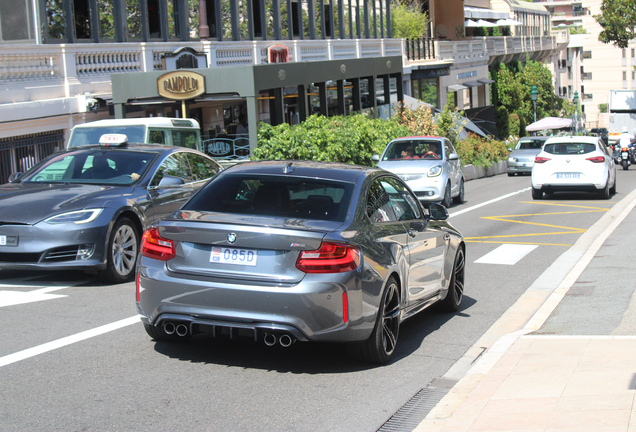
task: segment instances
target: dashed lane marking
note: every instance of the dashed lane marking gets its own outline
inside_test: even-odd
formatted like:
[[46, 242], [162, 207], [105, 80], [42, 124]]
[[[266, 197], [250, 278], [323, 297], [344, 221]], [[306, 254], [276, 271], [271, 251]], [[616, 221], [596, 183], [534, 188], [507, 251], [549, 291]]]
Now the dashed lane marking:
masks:
[[524, 257], [538, 247], [537, 245], [504, 244], [475, 261], [475, 263], [486, 264], [514, 265], [515, 264]]

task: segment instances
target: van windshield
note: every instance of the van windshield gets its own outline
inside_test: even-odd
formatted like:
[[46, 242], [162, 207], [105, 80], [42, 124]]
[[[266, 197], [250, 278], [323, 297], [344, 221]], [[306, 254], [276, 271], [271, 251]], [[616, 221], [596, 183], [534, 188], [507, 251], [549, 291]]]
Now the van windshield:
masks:
[[69, 149], [71, 147], [87, 145], [98, 145], [100, 137], [104, 134], [125, 134], [128, 138], [128, 143], [145, 143], [145, 131], [146, 127], [142, 125], [137, 125], [135, 126], [115, 126], [93, 127], [76, 128], [73, 132], [68, 144]]

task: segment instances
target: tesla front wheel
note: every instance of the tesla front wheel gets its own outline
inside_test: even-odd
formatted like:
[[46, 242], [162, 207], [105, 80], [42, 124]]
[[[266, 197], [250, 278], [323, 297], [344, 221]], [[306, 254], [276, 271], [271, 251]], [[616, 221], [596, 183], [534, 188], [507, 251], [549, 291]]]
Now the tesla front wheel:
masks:
[[127, 217], [121, 217], [116, 222], [111, 232], [110, 238], [108, 243], [106, 276], [115, 283], [121, 283], [130, 280], [134, 275], [137, 258], [139, 243], [139, 234], [136, 226], [132, 220]]

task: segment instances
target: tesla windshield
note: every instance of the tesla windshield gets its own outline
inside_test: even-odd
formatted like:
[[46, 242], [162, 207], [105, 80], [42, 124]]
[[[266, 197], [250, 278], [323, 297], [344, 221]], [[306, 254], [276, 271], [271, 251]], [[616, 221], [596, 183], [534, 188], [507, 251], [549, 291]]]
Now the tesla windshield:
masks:
[[45, 163], [35, 168], [18, 180], [23, 183], [89, 183], [98, 184], [129, 185], [138, 180], [154, 158], [156, 154], [143, 152], [120, 150], [86, 150], [60, 154], [45, 161]]

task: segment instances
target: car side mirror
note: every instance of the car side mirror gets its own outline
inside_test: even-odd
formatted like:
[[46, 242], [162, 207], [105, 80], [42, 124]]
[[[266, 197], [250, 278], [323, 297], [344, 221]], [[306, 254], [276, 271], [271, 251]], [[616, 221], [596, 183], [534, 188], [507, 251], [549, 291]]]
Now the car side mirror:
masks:
[[18, 179], [18, 178], [22, 176], [23, 173], [21, 172], [14, 172], [16, 173], [12, 173], [8, 178], [8, 182], [13, 182]]
[[449, 217], [447, 209], [443, 205], [436, 203], [431, 203], [429, 207], [429, 211], [430, 217], [433, 220], [445, 220]]
[[511, 152], [512, 150], [512, 148], [507, 148], [507, 151]]
[[378, 155], [373, 155], [372, 157], [372, 161], [377, 162], [381, 161], [380, 160], [380, 156]]
[[156, 188], [164, 188], [183, 185], [185, 184], [185, 180], [180, 177], [166, 175], [161, 179], [159, 184]]
[[459, 155], [456, 153], [451, 153], [448, 158], [450, 160], [459, 160]]

